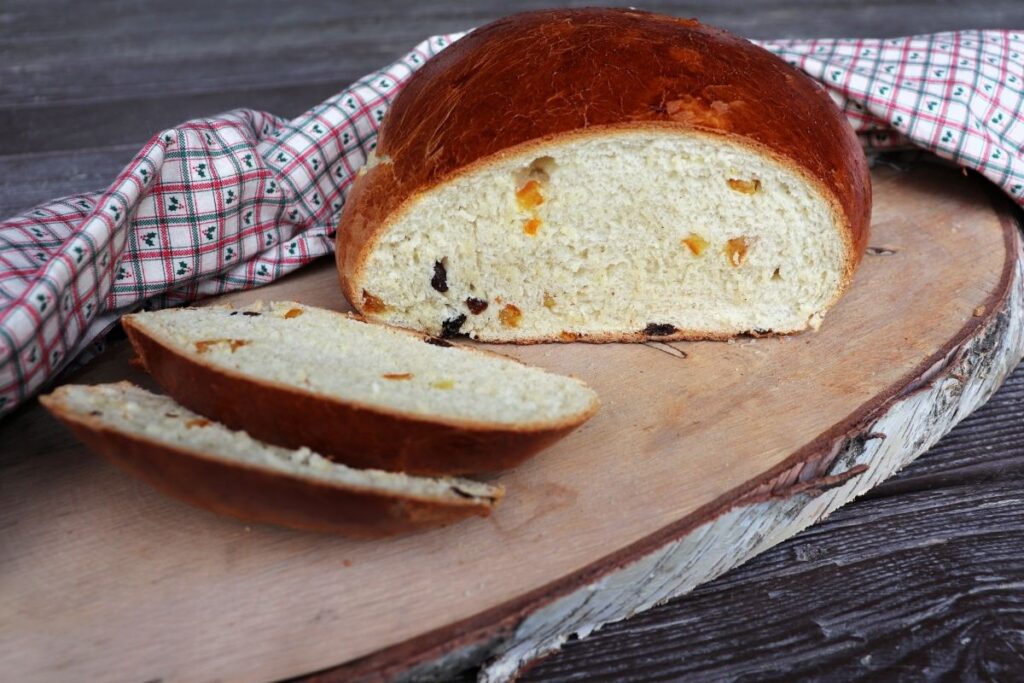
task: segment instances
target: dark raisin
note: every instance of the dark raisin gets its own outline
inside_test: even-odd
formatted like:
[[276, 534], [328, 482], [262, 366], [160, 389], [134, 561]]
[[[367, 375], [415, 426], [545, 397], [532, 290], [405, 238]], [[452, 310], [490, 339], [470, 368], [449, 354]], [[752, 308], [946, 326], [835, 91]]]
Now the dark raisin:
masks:
[[245, 311], [244, 310], [243, 315], [252, 317], [256, 317], [262, 315], [258, 312], [252, 311]]
[[91, 416], [101, 416], [102, 412], [98, 410], [93, 410], [88, 414]]
[[467, 318], [466, 314], [461, 314], [457, 316], [446, 320], [442, 322], [441, 338], [449, 338], [457, 336], [460, 334], [460, 330]]
[[237, 311], [233, 311], [228, 315], [233, 316], [239, 315], [238, 314], [239, 312]]
[[444, 348], [448, 348], [452, 346], [452, 344], [442, 339], [434, 337], [429, 336], [424, 338], [424, 341], [429, 344]]
[[471, 297], [466, 299], [466, 305], [472, 314], [477, 315], [486, 310], [489, 302]]
[[447, 274], [444, 264], [440, 261], [435, 261], [433, 276], [431, 280], [431, 285], [437, 292], [444, 293], [448, 291]]
[[652, 336], [665, 336], [670, 335], [676, 332], [677, 328], [673, 325], [665, 323], [649, 323], [643, 331], [645, 335]]

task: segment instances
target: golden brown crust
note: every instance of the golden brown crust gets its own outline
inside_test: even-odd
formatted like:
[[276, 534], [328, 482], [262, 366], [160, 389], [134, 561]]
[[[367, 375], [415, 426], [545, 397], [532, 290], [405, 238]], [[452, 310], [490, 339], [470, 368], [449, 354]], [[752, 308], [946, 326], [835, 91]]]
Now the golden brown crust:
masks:
[[719, 135], [763, 149], [825, 190], [843, 220], [848, 250], [842, 290], [847, 286], [867, 244], [871, 203], [870, 179], [866, 161], [854, 132], [822, 86], [767, 51], [723, 31], [684, 20], [639, 11], [596, 9], [554, 10], [514, 15], [473, 31], [431, 60], [411, 79], [392, 106], [383, 125], [377, 151], [384, 161], [365, 171], [354, 184], [339, 225], [336, 256], [343, 293], [357, 310], [365, 313], [356, 283], [374, 241], [408, 201], [452, 177], [515, 148], [573, 135], [618, 129], [659, 129]]
[[308, 447], [324, 456], [353, 467], [372, 468], [421, 475], [446, 476], [491, 472], [512, 468], [567, 435], [597, 412], [596, 402], [586, 411], [561, 421], [535, 425], [470, 424], [430, 419], [334, 399], [295, 387], [260, 380], [212, 366], [196, 358], [179, 353], [145, 331], [127, 315], [121, 321], [135, 351], [149, 373], [170, 396], [189, 409], [268, 442], [290, 448]]
[[204, 509], [252, 522], [267, 523], [306, 530], [332, 532], [355, 538], [375, 538], [441, 526], [472, 516], [487, 516], [500, 497], [500, 490], [494, 500], [479, 498], [454, 499], [449, 502], [303, 477], [224, 460], [182, 447], [176, 448], [157, 441], [111, 428], [99, 418], [84, 415], [65, 406], [59, 388], [54, 393], [40, 398], [40, 402], [90, 448], [115, 464], [170, 496]]

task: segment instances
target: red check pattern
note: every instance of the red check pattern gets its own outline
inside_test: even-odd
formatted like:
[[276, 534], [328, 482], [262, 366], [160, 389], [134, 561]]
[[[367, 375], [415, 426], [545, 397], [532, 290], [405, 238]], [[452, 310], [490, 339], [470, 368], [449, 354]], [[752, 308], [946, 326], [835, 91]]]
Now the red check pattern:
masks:
[[[461, 34], [431, 38], [391, 65], [364, 78], [292, 121], [248, 109], [188, 122], [152, 138], [106, 190], [61, 198], [0, 223], [0, 416], [8, 412], [35, 393], [72, 362], [89, 358], [121, 315], [138, 309], [172, 306], [212, 295], [264, 285], [332, 251], [335, 228], [349, 185], [375, 144], [377, 129], [392, 98], [414, 71]], [[868, 148], [916, 145], [985, 175], [1024, 205], [1024, 63], [1022, 34], [1008, 31], [969, 31], [885, 40], [786, 40], [762, 44], [820, 82], [835, 98]]]

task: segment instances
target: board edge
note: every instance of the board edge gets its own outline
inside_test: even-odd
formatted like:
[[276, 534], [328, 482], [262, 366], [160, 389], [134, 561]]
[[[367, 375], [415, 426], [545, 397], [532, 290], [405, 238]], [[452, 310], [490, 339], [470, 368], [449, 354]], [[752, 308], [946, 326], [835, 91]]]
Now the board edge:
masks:
[[[351, 661], [299, 678], [307, 682], [444, 680], [483, 663], [480, 681], [498, 683], [515, 678], [524, 667], [557, 651], [572, 634], [582, 638], [606, 624], [617, 621], [684, 594], [792, 536], [880, 484], [921, 455], [964, 418], [987, 401], [1024, 356], [1024, 254], [1018, 208], [985, 184], [1002, 228], [1006, 255], [998, 284], [985, 301], [983, 313], [974, 316], [934, 354], [847, 417], [768, 470], [673, 523], [581, 569], [477, 615]], [[714, 525], [727, 526], [756, 508], [759, 516], [790, 517], [785, 529], [756, 527], [757, 541], [696, 580], [672, 584], [669, 574], [686, 573], [679, 561], [695, 554], [692, 547], [674, 554], [666, 550], [686, 547], [686, 540], [709, 534]], [[904, 429], [898, 442], [881, 430], [892, 415], [918, 414], [925, 406], [930, 417], [948, 416], [942, 428], [924, 438]], [[599, 597], [636, 586], [639, 574], [659, 575], [666, 589], [613, 607]], [[869, 463], [883, 446], [894, 453], [886, 467], [870, 469]]]

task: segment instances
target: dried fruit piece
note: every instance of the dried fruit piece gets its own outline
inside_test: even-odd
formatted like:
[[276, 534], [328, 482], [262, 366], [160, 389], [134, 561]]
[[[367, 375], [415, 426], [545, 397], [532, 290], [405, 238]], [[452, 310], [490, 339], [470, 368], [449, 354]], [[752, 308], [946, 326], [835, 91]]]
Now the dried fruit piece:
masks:
[[538, 218], [534, 217], [524, 221], [524, 233], [530, 236], [536, 236], [539, 228], [542, 224], [542, 221]]
[[745, 194], [753, 194], [757, 192], [761, 189], [761, 183], [759, 179], [745, 180], [731, 178], [727, 180], [727, 182], [730, 188], [735, 191]]
[[191, 420], [186, 421], [185, 426], [186, 428], [201, 427], [205, 427], [211, 424], [209, 420], [201, 418], [189, 419]]
[[431, 282], [431, 287], [442, 294], [448, 291], [447, 274], [446, 268], [442, 261], [435, 261], [433, 275]]
[[678, 330], [674, 325], [666, 323], [649, 323], [642, 332], [648, 336], [665, 336], [673, 334]]
[[455, 384], [453, 380], [448, 379], [444, 380], [440, 380], [431, 382], [431, 387], [438, 389], [444, 390], [448, 390], [454, 388]]
[[470, 312], [475, 315], [478, 315], [487, 309], [488, 305], [487, 301], [471, 297], [466, 299], [465, 303]]
[[381, 299], [369, 293], [366, 289], [362, 289], [363, 306], [363, 310], [368, 313], [379, 313], [386, 310], [386, 306]]
[[225, 338], [221, 339], [203, 340], [195, 342], [196, 351], [201, 354], [206, 352], [212, 347], [219, 344], [228, 344], [231, 352], [235, 352], [239, 348], [249, 344], [250, 342], [246, 340], [236, 339], [229, 339]]
[[468, 317], [464, 314], [460, 314], [452, 318], [447, 319], [442, 322], [441, 336], [444, 338], [448, 338], [456, 336], [460, 334], [460, 329]]
[[284, 319], [291, 319], [302, 315], [303, 311], [297, 308], [294, 308], [287, 311], [284, 315]]
[[407, 373], [386, 373], [381, 376], [385, 379], [395, 381], [404, 381], [411, 380], [414, 374], [406, 372]]
[[689, 236], [681, 240], [682, 244], [688, 247], [691, 252], [696, 256], [700, 256], [708, 246], [709, 242], [699, 235], [692, 233]]
[[560, 340], [569, 342], [574, 341], [578, 339], [580, 335], [577, 333], [566, 331], [560, 331], [559, 336]]
[[241, 313], [245, 316], [252, 317], [257, 317], [261, 315], [259, 312], [251, 311], [244, 311]]
[[553, 296], [546, 292], [545, 292], [543, 296], [543, 306], [549, 309], [553, 309], [555, 305], [555, 300]]
[[540, 190], [540, 183], [536, 180], [528, 180], [516, 193], [516, 198], [518, 206], [524, 210], [531, 210], [543, 204], [544, 200]]
[[502, 324], [507, 327], [518, 327], [519, 324], [522, 317], [522, 313], [520, 309], [514, 305], [510, 304], [506, 304], [499, 313], [499, 319]]
[[747, 256], [748, 250], [748, 245], [745, 237], [740, 237], [728, 240], [725, 251], [729, 261], [733, 266], [737, 267], [743, 264]]

